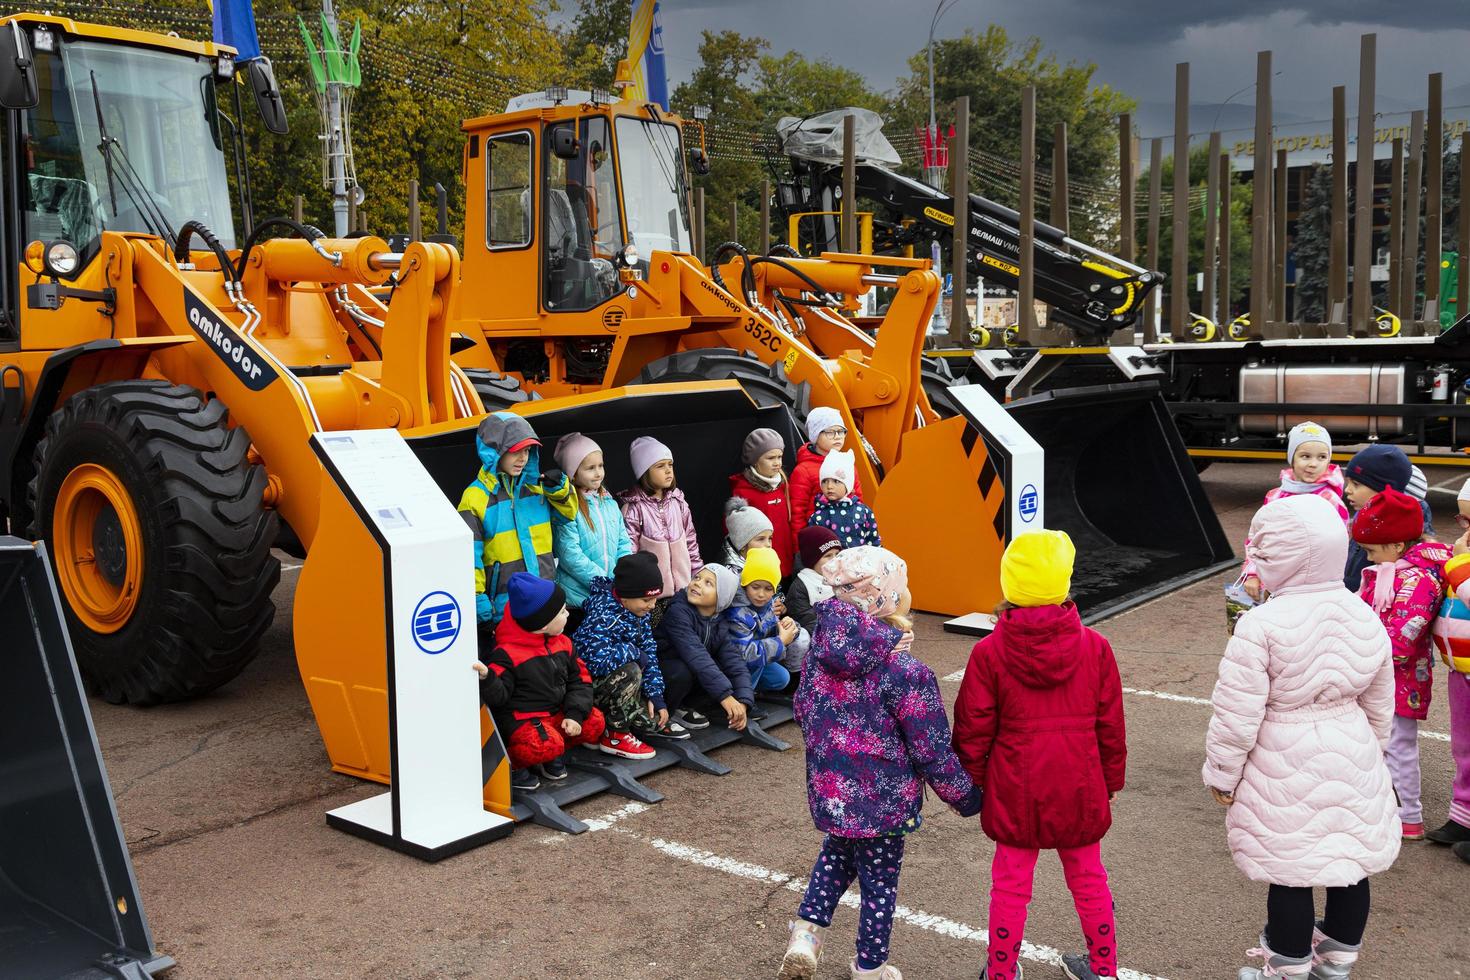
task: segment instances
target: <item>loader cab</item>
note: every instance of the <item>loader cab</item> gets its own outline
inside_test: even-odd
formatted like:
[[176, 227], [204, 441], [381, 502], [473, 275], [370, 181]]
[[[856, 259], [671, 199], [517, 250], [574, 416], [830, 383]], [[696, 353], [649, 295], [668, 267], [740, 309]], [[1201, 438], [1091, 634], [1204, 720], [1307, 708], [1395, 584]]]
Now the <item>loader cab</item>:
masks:
[[5, 198], [0, 213], [0, 278], [4, 279], [0, 343], [19, 340], [20, 283], [33, 277], [21, 269], [24, 249], [30, 242], [67, 242], [76, 248], [80, 273], [96, 256], [102, 230], [151, 234], [176, 231], [186, 219], [206, 223], [227, 249], [236, 247], [235, 229], [215, 97], [215, 78], [229, 78], [235, 68], [229, 49], [172, 37], [78, 23], [62, 18], [27, 15], [0, 21], [0, 31], [20, 31], [28, 43], [37, 99], [32, 107], [6, 110], [0, 132], [0, 184]]
[[[482, 215], [473, 203], [467, 209], [466, 255], [464, 261], [465, 309], [484, 310], [506, 329], [538, 330], [552, 317], [573, 329], [576, 314], [585, 315], [603, 333], [601, 308], [627, 291], [626, 269], [646, 274], [651, 252], [690, 252], [691, 240], [684, 152], [679, 120], [641, 105], [582, 92], [564, 90], [513, 98], [505, 114], [466, 122], [469, 133], [466, 176], [468, 201], [483, 200]], [[483, 224], [483, 252], [476, 245], [476, 224]]]

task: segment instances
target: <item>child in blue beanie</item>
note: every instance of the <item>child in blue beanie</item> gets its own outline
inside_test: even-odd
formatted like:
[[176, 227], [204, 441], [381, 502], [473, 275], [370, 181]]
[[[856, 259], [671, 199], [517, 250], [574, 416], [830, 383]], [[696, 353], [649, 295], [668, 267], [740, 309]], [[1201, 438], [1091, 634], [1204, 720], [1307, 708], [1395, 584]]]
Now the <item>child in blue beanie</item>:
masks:
[[[1355, 512], [1360, 512], [1375, 497], [1389, 487], [1401, 493], [1405, 493], [1414, 476], [1413, 467], [1405, 453], [1397, 446], [1376, 443], [1360, 451], [1351, 458], [1344, 471], [1345, 479], [1344, 496]], [[1362, 584], [1362, 572], [1371, 563], [1364, 548], [1354, 539], [1350, 543], [1343, 584], [1351, 591], [1358, 592]], [[1424, 537], [1432, 538], [1434, 534], [1429, 506], [1424, 499], [1418, 498], [1424, 519]]]

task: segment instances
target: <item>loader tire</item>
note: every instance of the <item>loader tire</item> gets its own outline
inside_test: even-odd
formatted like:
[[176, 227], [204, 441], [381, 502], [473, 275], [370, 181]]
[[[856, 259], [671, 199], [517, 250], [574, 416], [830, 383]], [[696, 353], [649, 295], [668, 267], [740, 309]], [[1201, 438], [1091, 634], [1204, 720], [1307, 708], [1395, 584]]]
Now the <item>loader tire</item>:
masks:
[[33, 536], [45, 540], [61, 588], [76, 658], [91, 691], [111, 703], [151, 704], [188, 699], [218, 688], [238, 675], [253, 658], [276, 610], [270, 596], [280, 577], [280, 564], [270, 551], [278, 531], [278, 515], [261, 504], [267, 480], [264, 468], [246, 457], [252, 441], [242, 427], [228, 428], [226, 406], [192, 388], [157, 379], [105, 383], [76, 393], [51, 415], [34, 455], [35, 475], [28, 487]]
[[923, 357], [921, 364], [921, 383], [933, 409], [944, 419], [950, 418], [961, 414], [959, 407], [949, 392], [950, 388], [970, 384], [969, 379], [955, 378], [946, 358], [934, 357]]
[[541, 394], [526, 390], [517, 378], [481, 368], [463, 368], [464, 373], [481, 399], [487, 412], [495, 412], [507, 409], [517, 404], [541, 399]]
[[633, 384], [670, 383], [713, 380], [737, 380], [754, 401], [763, 408], [781, 404], [791, 410], [799, 424], [804, 420], [809, 409], [809, 394], [806, 384], [798, 385], [788, 379], [780, 362], [769, 364], [730, 348], [706, 348], [680, 352], [648, 364], [634, 380]]

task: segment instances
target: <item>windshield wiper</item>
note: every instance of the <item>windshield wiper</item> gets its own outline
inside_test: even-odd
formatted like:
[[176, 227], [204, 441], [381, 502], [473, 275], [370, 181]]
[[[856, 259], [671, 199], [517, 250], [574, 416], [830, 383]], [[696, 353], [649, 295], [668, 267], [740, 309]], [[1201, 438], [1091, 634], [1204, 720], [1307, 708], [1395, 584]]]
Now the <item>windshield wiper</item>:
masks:
[[[118, 214], [116, 188], [120, 182], [132, 206], [149, 226], [148, 230], [165, 241], [172, 250], [177, 243], [167, 219], [128, 158], [119, 140], [108, 135], [95, 71], [89, 71], [90, 80], [100, 139], [98, 150], [102, 154], [108, 179], [112, 208], [114, 219]], [[120, 167], [114, 168], [114, 154]]]

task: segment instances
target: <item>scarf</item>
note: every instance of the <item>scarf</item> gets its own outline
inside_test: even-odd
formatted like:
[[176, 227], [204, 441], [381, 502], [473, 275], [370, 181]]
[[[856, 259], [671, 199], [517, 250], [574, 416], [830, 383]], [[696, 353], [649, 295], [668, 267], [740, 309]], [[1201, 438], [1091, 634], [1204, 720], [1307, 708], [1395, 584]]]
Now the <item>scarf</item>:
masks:
[[1315, 493], [1321, 487], [1327, 485], [1324, 481], [1310, 483], [1297, 480], [1292, 477], [1283, 477], [1280, 485], [1282, 490], [1289, 494], [1295, 495]]
[[1372, 603], [1374, 610], [1381, 615], [1388, 611], [1391, 607], [1396, 593], [1395, 582], [1397, 562], [1384, 562], [1374, 566], [1376, 575]]
[[784, 474], [779, 473], [774, 477], [766, 477], [759, 473], [752, 467], [747, 467], [744, 472], [746, 479], [758, 488], [768, 491], [775, 491], [784, 480]]

